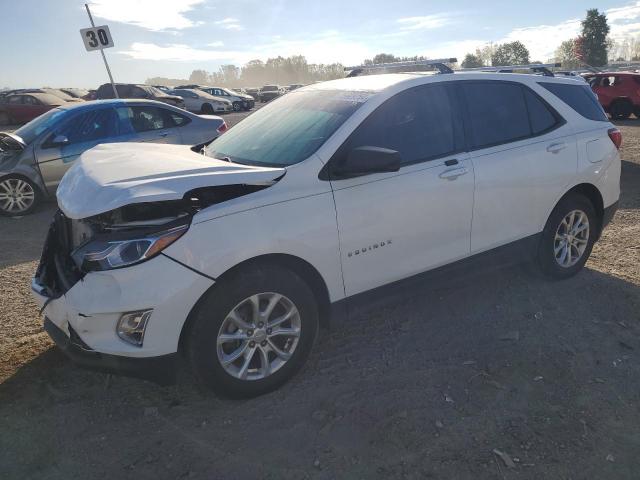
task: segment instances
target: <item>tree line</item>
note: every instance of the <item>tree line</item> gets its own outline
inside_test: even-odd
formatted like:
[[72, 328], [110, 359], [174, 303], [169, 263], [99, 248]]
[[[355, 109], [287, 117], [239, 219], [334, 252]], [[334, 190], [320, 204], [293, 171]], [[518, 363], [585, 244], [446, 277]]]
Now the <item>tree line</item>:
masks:
[[[173, 86], [186, 83], [232, 87], [259, 87], [266, 84], [288, 85], [296, 83], [305, 84], [345, 77], [344, 67], [341, 63], [325, 64], [308, 63], [303, 54], [294, 56], [270, 58], [265, 61], [259, 60], [252, 60], [240, 67], [233, 65], [222, 65], [217, 72], [209, 72], [199, 69], [192, 72], [188, 80], [157, 77], [147, 79], [146, 84]], [[627, 61], [640, 61], [640, 39], [631, 37], [617, 42], [609, 38], [610, 28], [605, 14], [590, 8], [581, 24], [580, 34], [575, 38], [562, 42], [556, 50], [553, 58], [544, 60], [548, 62], [561, 62], [564, 69], [577, 69], [587, 65], [597, 67], [607, 65], [610, 60]], [[542, 63], [541, 59], [530, 59], [530, 52], [522, 42], [514, 41], [501, 44], [487, 44], [466, 55], [460, 64], [461, 68], [474, 68], [488, 66]], [[366, 65], [404, 61], [426, 60], [425, 56], [400, 57], [387, 53], [380, 53], [370, 59], [365, 59], [362, 63]]]

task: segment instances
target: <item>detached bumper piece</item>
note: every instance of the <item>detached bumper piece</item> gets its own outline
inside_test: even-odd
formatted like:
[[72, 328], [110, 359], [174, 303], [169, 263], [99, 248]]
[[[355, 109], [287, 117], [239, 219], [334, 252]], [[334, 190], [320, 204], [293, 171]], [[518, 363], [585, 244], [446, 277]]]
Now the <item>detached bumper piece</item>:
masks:
[[44, 324], [44, 329], [56, 344], [75, 364], [88, 369], [107, 373], [111, 373], [148, 380], [161, 385], [169, 385], [175, 383], [177, 367], [177, 353], [154, 357], [127, 357], [105, 354], [96, 351], [87, 346], [73, 329], [69, 326], [70, 337], [51, 321], [45, 317]]

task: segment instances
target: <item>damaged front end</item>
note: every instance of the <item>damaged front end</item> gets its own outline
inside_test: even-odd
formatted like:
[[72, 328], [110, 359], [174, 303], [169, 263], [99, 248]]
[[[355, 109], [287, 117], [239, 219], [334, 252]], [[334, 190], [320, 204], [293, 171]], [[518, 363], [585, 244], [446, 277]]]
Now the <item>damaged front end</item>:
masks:
[[111, 270], [131, 266], [153, 258], [187, 232], [196, 213], [209, 206], [252, 193], [265, 188], [270, 185], [243, 185], [225, 185], [197, 188], [186, 193], [181, 199], [142, 203], [134, 203], [86, 218], [80, 219], [69, 218], [60, 210], [55, 214], [48, 233], [41, 259], [32, 284], [34, 290], [51, 301], [65, 294], [89, 272]]

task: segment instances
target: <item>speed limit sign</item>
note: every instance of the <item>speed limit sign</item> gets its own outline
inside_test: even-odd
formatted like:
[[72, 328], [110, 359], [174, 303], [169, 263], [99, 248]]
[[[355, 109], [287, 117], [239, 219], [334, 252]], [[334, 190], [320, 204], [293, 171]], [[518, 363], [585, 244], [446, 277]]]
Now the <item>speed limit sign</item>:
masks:
[[103, 25], [103, 26], [81, 29], [80, 32], [83, 39], [86, 50], [91, 51], [113, 47], [114, 45], [109, 29], [107, 25]]

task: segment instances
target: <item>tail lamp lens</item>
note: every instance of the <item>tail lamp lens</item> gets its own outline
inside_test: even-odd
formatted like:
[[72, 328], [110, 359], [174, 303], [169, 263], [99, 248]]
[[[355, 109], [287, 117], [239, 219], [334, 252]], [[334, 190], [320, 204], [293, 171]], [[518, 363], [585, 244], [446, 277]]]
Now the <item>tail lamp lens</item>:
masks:
[[622, 134], [620, 130], [616, 128], [612, 128], [608, 130], [608, 133], [609, 137], [614, 144], [617, 149], [619, 150], [621, 146], [622, 142]]

